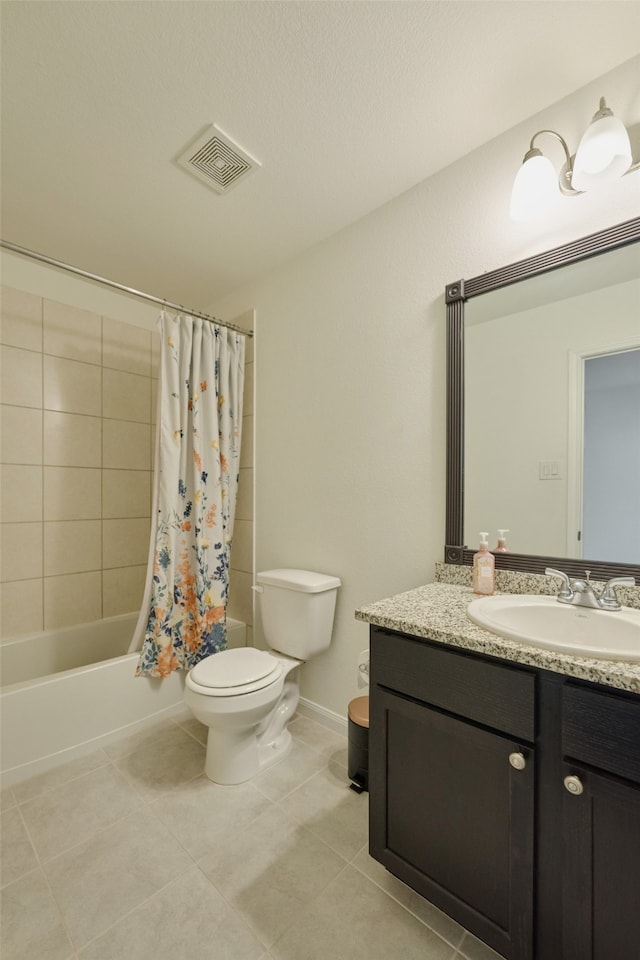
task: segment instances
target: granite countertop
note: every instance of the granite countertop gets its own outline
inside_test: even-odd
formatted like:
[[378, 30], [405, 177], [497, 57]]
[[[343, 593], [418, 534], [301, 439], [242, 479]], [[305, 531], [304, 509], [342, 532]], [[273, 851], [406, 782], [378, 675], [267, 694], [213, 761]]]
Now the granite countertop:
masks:
[[508, 661], [519, 663], [640, 694], [640, 663], [586, 658], [524, 645], [498, 636], [472, 623], [466, 616], [466, 607], [474, 597], [471, 587], [435, 582], [359, 608], [355, 613], [356, 619], [385, 628]]

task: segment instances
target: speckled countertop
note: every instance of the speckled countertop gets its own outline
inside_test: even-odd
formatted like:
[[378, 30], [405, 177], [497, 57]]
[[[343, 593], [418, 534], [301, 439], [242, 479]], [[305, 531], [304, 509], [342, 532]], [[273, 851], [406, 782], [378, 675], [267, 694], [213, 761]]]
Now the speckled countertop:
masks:
[[523, 664], [640, 694], [640, 663], [601, 660], [579, 657], [528, 646], [500, 637], [473, 624], [466, 615], [466, 608], [474, 597], [471, 587], [447, 583], [434, 583], [358, 608], [355, 618], [381, 627], [509, 661]]

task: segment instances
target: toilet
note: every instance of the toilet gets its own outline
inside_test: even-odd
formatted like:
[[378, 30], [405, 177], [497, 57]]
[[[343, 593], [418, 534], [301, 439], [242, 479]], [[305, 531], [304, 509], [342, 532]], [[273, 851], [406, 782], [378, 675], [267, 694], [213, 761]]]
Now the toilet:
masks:
[[258, 595], [264, 635], [271, 651], [248, 647], [226, 650], [203, 659], [188, 672], [185, 683], [184, 701], [198, 720], [209, 728], [204, 771], [209, 779], [220, 784], [237, 784], [250, 779], [284, 757], [289, 751], [292, 737], [286, 726], [297, 708], [299, 696], [296, 668], [330, 646], [337, 592], [341, 584], [337, 577], [298, 569], [274, 569], [257, 574], [255, 590]]

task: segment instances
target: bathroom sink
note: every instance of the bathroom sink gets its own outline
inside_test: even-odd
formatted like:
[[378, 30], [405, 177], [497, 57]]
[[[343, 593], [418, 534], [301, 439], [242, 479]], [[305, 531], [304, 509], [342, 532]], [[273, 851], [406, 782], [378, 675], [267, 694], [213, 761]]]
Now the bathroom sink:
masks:
[[583, 656], [612, 660], [640, 661], [640, 611], [626, 607], [618, 611], [606, 611], [561, 603], [554, 597], [531, 595], [495, 595], [472, 600], [467, 609], [467, 615], [473, 622], [487, 630], [506, 638], [533, 646]]

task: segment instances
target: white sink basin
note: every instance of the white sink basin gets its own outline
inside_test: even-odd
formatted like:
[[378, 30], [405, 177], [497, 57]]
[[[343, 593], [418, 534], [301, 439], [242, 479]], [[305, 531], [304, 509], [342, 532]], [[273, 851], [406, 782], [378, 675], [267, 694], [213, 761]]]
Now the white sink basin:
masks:
[[500, 636], [534, 646], [582, 656], [611, 660], [640, 661], [640, 611], [626, 607], [619, 611], [605, 611], [560, 603], [554, 597], [529, 595], [497, 595], [473, 600], [467, 608], [467, 615], [474, 623]]

